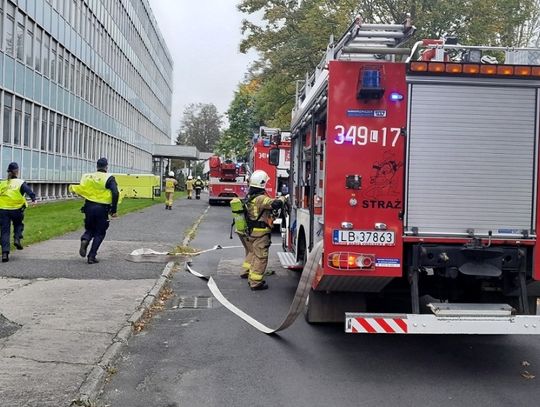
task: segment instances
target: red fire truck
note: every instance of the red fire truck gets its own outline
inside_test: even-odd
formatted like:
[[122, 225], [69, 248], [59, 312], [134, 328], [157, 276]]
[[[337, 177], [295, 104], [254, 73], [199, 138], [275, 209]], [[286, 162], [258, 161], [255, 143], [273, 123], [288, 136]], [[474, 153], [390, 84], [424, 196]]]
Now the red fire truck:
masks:
[[227, 202], [236, 197], [244, 198], [247, 193], [248, 188], [246, 178], [245, 166], [239, 165], [231, 160], [226, 160], [222, 161], [220, 157], [216, 155], [209, 158], [209, 168], [210, 166], [208, 187], [209, 191], [209, 204], [213, 205], [219, 202]]
[[[288, 193], [289, 185], [290, 151], [291, 144], [290, 141], [290, 132], [283, 132], [278, 128], [260, 127], [259, 133], [258, 137], [253, 140], [253, 149], [250, 159], [252, 171], [259, 170], [264, 170], [270, 177], [266, 190], [270, 196], [276, 197], [283, 192]], [[269, 159], [270, 150], [276, 151], [276, 160], [275, 165], [270, 164]]]
[[358, 17], [343, 38], [330, 45], [320, 66], [298, 89], [292, 120], [291, 212], [288, 233], [289, 252], [280, 253], [280, 261], [288, 267], [303, 266], [309, 253], [322, 244], [322, 254], [309, 296], [306, 317], [309, 322], [345, 321], [346, 333], [412, 333], [540, 334], [540, 316], [536, 316], [537, 299], [540, 294], [540, 250], [537, 232], [540, 226], [538, 157], [540, 64], [536, 58], [540, 50], [459, 45], [455, 39], [417, 42], [411, 50], [399, 47], [415, 30], [410, 24], [364, 24]]

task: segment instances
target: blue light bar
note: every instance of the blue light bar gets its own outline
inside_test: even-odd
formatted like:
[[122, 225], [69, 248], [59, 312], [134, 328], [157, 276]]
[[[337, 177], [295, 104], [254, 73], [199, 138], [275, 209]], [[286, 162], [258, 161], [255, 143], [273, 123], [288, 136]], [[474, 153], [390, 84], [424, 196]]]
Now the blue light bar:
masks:
[[390, 95], [390, 100], [393, 101], [399, 101], [403, 100], [404, 96], [401, 94], [396, 92], [392, 92]]

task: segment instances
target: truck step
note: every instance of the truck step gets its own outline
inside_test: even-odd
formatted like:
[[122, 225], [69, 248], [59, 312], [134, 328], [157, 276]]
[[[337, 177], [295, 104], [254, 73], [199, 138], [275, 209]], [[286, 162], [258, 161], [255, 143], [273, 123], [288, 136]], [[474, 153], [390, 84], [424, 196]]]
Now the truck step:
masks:
[[296, 258], [294, 254], [290, 252], [278, 252], [277, 254], [282, 267], [289, 269], [302, 269], [303, 265], [297, 263]]
[[479, 304], [457, 303], [430, 303], [426, 304], [437, 317], [508, 317], [514, 314], [515, 310], [510, 305], [504, 304]]

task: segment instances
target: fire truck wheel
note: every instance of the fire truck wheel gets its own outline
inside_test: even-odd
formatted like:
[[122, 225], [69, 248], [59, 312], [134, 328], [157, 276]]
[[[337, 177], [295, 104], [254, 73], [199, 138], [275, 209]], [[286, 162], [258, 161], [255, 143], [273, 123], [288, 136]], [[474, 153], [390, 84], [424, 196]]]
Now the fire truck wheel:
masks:
[[216, 200], [212, 199], [209, 199], [209, 205], [213, 206], [216, 205]]
[[366, 312], [366, 302], [364, 293], [344, 292], [337, 292], [315, 291], [312, 288], [307, 298], [304, 316], [307, 322], [311, 324], [324, 323], [343, 323], [345, 320], [345, 312]]

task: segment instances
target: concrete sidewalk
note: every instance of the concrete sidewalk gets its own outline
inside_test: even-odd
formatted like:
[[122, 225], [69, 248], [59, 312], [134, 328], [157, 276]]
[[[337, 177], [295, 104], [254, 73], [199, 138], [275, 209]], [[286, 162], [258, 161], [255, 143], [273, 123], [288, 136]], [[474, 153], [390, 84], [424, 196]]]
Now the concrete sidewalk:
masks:
[[[177, 200], [172, 211], [166, 211], [161, 204], [112, 220], [107, 236], [98, 254], [99, 264], [89, 265], [78, 254], [80, 232], [73, 233], [17, 251], [12, 252], [9, 263], [0, 263], [0, 407], [32, 406], [47, 407], [68, 406], [82, 394], [94, 391], [107, 373], [107, 369], [131, 334], [130, 324], [142, 314], [141, 308], [148, 305], [157, 291], [166, 279], [161, 276], [166, 264], [132, 263], [124, 259], [134, 249], [148, 247], [158, 250], [166, 250], [181, 243], [185, 233], [208, 206], [204, 196], [202, 201]], [[171, 273], [170, 265], [164, 272]], [[33, 230], [26, 230], [25, 234], [31, 234]]]

